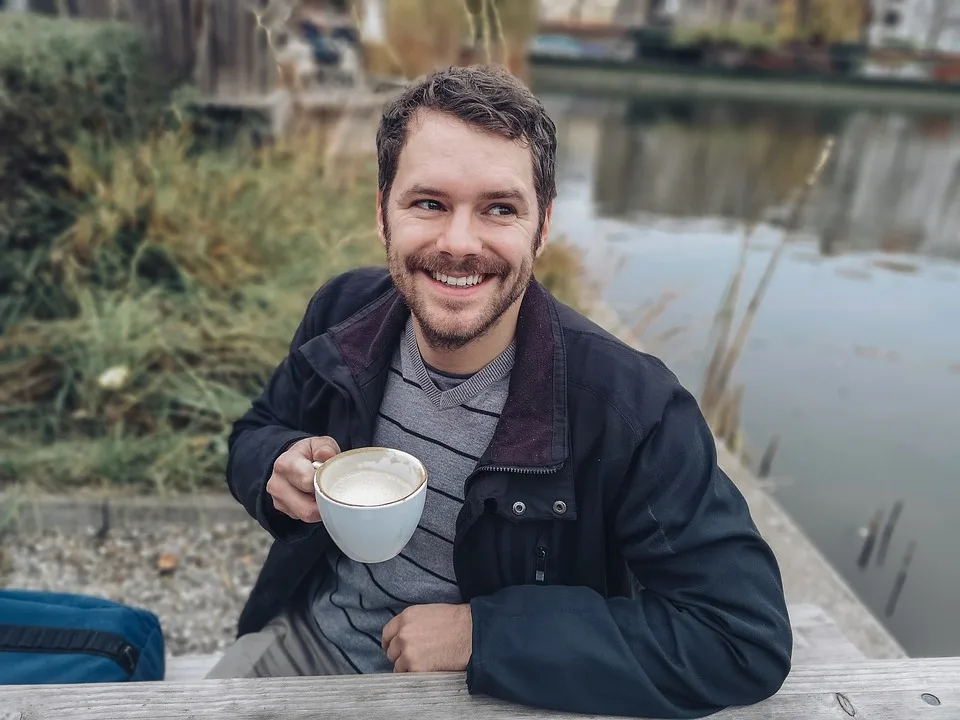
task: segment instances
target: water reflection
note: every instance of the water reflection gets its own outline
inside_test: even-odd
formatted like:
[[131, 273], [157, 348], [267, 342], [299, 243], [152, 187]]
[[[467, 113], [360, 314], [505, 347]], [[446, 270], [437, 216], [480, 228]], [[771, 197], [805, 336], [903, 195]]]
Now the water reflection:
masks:
[[609, 103], [603, 110], [593, 198], [599, 215], [624, 219], [646, 214], [679, 218], [715, 217], [739, 221], [779, 219], [785, 201], [813, 166], [828, 135], [836, 138], [835, 154], [805, 212], [804, 227], [817, 236], [822, 255], [875, 250], [960, 259], [960, 117], [769, 105], [745, 102], [647, 101]]
[[[584, 249], [606, 300], [630, 322], [661, 297], [673, 297], [644, 341], [696, 393], [700, 389], [712, 320], [724, 288], [737, 263], [745, 221], [763, 218], [749, 258], [745, 287], [749, 296], [782, 234], [771, 221], [782, 215], [784, 202], [814, 164], [828, 135], [836, 138], [836, 149], [803, 218], [804, 233], [786, 253], [761, 308], [735, 375], [746, 386], [743, 425], [750, 444], [761, 449], [774, 433], [783, 437], [774, 472], [787, 480], [776, 492], [781, 502], [911, 654], [923, 656], [960, 654], [960, 626], [952, 622], [960, 589], [960, 569], [951, 553], [960, 536], [952, 508], [960, 505], [960, 445], [955, 441], [960, 393], [960, 333], [954, 332], [960, 306], [960, 212], [960, 118], [729, 102], [597, 100], [554, 95], [545, 100], [559, 130], [558, 199], [552, 228]], [[862, 542], [859, 531], [881, 509], [900, 501], [906, 502], [884, 567], [856, 565]], [[899, 559], [916, 540], [916, 558], [893, 617], [884, 615]]]

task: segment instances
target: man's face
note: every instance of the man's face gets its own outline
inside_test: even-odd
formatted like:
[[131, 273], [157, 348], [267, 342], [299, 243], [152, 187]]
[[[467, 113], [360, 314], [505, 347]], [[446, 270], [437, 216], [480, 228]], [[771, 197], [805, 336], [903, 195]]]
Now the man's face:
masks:
[[[392, 278], [406, 300], [427, 342], [434, 348], [450, 350], [461, 348], [493, 327], [509, 309], [517, 307], [532, 277], [534, 258], [544, 244], [538, 242], [539, 216], [530, 149], [510, 140], [482, 132], [450, 116], [435, 112], [422, 112], [412, 119], [384, 213], [383, 198], [378, 199], [378, 218]], [[549, 211], [540, 236], [545, 241], [549, 226]]]

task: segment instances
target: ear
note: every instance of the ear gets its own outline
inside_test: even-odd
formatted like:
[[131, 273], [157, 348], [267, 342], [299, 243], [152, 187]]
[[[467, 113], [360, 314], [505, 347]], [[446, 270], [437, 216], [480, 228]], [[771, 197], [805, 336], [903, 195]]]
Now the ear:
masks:
[[545, 249], [548, 243], [551, 224], [553, 206], [553, 202], [551, 201], [546, 210], [539, 246], [535, 254], [538, 259]]
[[383, 190], [377, 192], [376, 211], [378, 232], [381, 243], [386, 248], [386, 236], [384, 222], [384, 199]]

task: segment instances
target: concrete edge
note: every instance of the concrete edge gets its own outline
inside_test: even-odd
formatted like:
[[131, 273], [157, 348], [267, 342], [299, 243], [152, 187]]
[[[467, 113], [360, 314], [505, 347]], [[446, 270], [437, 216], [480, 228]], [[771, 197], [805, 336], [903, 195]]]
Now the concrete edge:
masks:
[[717, 440], [719, 464], [745, 494], [753, 511], [760, 510], [765, 517], [759, 524], [766, 537], [776, 533], [780, 538], [767, 537], [781, 556], [788, 550], [793, 556], [805, 556], [806, 563], [800, 565], [811, 570], [810, 574], [799, 578], [795, 572], [790, 576], [790, 563], [784, 563], [784, 582], [794, 584], [805, 582], [805, 598], [826, 610], [849, 638], [869, 657], [890, 658], [907, 658], [907, 652], [880, 620], [860, 598], [846, 580], [780, 504], [727, 447]]
[[59, 531], [71, 533], [103, 528], [105, 519], [109, 528], [133, 528], [163, 524], [198, 526], [227, 523], [254, 522], [239, 503], [227, 493], [167, 498], [151, 496], [127, 497], [108, 496], [105, 492], [66, 497], [30, 491], [9, 491], [0, 494], [0, 530], [28, 533]]
[[531, 63], [531, 84], [538, 92], [567, 91], [573, 90], [593, 95], [604, 94], [647, 96], [715, 97], [738, 100], [758, 100], [791, 103], [887, 108], [919, 111], [956, 112], [960, 107], [960, 93], [952, 90], [937, 93], [933, 88], [885, 87], [854, 83], [844, 84], [783, 79], [774, 83], [770, 79], [673, 72], [654, 68], [598, 63], [560, 61], [539, 59]]

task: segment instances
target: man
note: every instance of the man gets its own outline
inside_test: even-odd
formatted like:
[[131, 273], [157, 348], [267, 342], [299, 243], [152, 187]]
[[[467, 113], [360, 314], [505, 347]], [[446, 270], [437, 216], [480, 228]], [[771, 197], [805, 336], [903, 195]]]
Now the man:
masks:
[[[287, 356], [231, 436], [228, 479], [232, 493], [276, 540], [239, 622], [239, 639], [212, 677], [378, 672], [465, 671], [469, 691], [559, 711], [690, 718], [764, 699], [777, 691], [789, 670], [792, 641], [777, 562], [752, 522], [743, 497], [717, 465], [714, 440], [693, 398], [659, 360], [633, 350], [553, 298], [533, 278], [533, 264], [548, 239], [555, 184], [556, 128], [533, 95], [511, 76], [489, 68], [451, 68], [411, 86], [385, 113], [378, 133], [379, 189], [377, 216], [390, 270], [362, 269], [333, 278], [311, 300]], [[429, 469], [430, 483], [421, 524], [401, 555], [383, 564], [363, 565], [342, 556], [325, 531], [312, 494], [313, 461], [324, 461], [341, 450], [372, 445], [396, 447], [418, 456]]]

